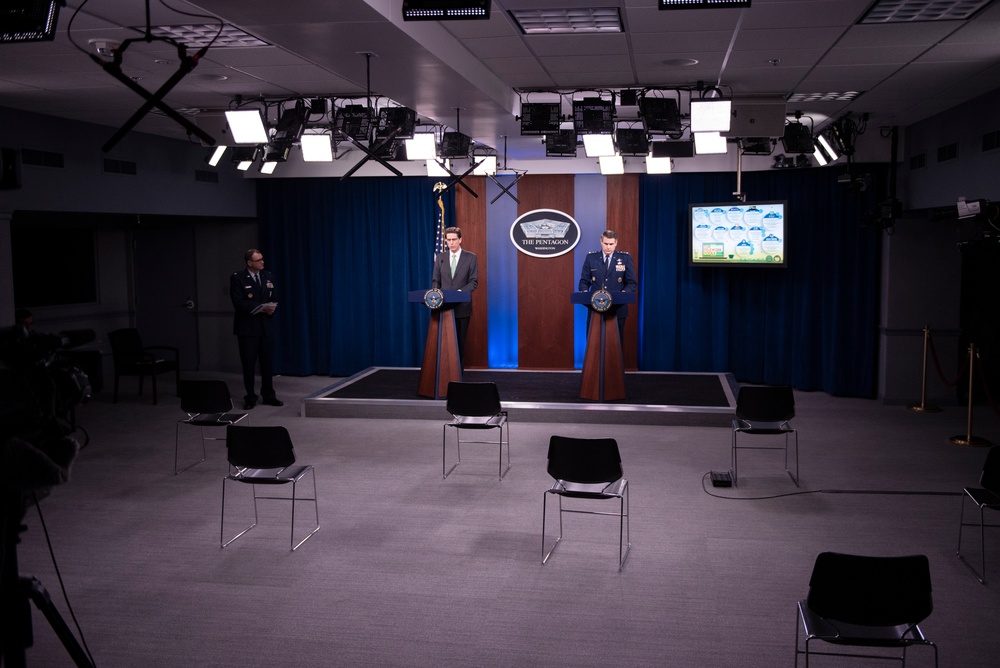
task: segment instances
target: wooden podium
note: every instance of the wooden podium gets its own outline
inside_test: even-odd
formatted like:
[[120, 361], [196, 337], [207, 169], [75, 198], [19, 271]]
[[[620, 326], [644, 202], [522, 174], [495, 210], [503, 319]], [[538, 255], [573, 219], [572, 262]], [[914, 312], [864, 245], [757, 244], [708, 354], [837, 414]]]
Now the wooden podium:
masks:
[[[632, 304], [636, 302], [636, 292], [614, 292], [600, 291], [600, 293], [578, 292], [571, 293], [571, 303], [582, 304], [588, 307], [587, 339], [582, 372], [580, 398], [597, 401], [617, 400], [626, 398], [624, 362], [617, 323], [617, 307], [624, 304]], [[610, 307], [603, 312], [596, 310], [592, 301], [597, 293], [610, 302]]]
[[467, 292], [434, 289], [411, 291], [407, 294], [409, 301], [423, 303], [430, 309], [431, 315], [417, 390], [417, 395], [438, 399], [446, 398], [449, 381], [462, 381], [462, 369], [458, 351], [457, 332], [453, 307], [457, 303], [471, 301], [471, 293]]

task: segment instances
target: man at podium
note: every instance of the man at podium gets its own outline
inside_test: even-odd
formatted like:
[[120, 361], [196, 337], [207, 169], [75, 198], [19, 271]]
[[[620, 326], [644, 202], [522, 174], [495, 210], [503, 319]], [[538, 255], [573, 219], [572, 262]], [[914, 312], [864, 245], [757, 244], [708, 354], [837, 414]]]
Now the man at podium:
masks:
[[[606, 230], [601, 234], [601, 250], [588, 253], [584, 261], [577, 289], [582, 292], [604, 290], [611, 292], [636, 292], [638, 286], [632, 261], [629, 253], [615, 250], [618, 242], [616, 231]], [[628, 305], [615, 306], [620, 341], [624, 342], [624, 329], [628, 311]]]
[[[447, 227], [444, 237], [448, 250], [439, 254], [433, 263], [432, 288], [470, 292], [474, 291], [478, 285], [478, 266], [476, 254], [462, 250], [462, 233], [459, 227]], [[464, 357], [465, 341], [472, 312], [472, 302], [458, 302], [454, 308], [459, 359], [464, 367]]]

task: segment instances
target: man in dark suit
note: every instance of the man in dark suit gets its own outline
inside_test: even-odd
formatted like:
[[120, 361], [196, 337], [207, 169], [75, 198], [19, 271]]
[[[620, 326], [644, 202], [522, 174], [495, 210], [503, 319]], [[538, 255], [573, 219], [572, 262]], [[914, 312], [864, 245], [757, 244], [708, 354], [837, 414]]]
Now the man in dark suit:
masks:
[[251, 409], [256, 405], [258, 397], [255, 391], [255, 369], [259, 360], [261, 376], [261, 398], [264, 405], [282, 406], [283, 402], [277, 399], [272, 383], [274, 342], [272, 317], [277, 305], [276, 291], [273, 273], [263, 270], [264, 262], [262, 254], [256, 249], [248, 249], [245, 254], [246, 268], [233, 274], [230, 280], [230, 297], [235, 308], [234, 333], [237, 337], [245, 387], [244, 408]]
[[[462, 233], [459, 227], [450, 227], [445, 229], [445, 240], [448, 250], [439, 254], [433, 263], [432, 288], [471, 292], [478, 287], [478, 265], [476, 255], [461, 248], [462, 240]], [[465, 341], [472, 312], [472, 301], [457, 303], [454, 308], [457, 332], [459, 359], [464, 364]]]
[[[617, 235], [613, 230], [605, 230], [601, 237], [601, 250], [589, 253], [585, 258], [577, 290], [594, 292], [602, 289], [611, 292], [636, 292], [638, 284], [630, 255], [623, 251], [616, 251]], [[628, 313], [628, 304], [615, 307], [620, 340], [623, 341], [625, 323]]]

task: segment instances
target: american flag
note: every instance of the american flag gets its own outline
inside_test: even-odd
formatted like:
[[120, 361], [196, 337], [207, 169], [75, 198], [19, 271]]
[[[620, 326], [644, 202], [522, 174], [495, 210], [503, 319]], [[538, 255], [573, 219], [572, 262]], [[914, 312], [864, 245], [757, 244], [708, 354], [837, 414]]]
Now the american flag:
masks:
[[434, 185], [434, 192], [437, 193], [437, 205], [439, 210], [437, 216], [434, 247], [433, 252], [434, 258], [445, 249], [444, 237], [445, 219], [445, 210], [442, 195], [447, 186], [443, 183], [439, 182]]

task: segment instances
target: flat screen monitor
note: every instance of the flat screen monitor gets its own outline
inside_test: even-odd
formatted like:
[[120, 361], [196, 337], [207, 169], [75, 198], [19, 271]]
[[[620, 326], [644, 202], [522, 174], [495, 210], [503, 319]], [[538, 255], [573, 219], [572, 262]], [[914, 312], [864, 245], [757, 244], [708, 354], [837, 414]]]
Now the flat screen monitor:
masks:
[[767, 201], [760, 202], [692, 204], [689, 209], [689, 256], [691, 266], [748, 266], [787, 267], [787, 201]]

